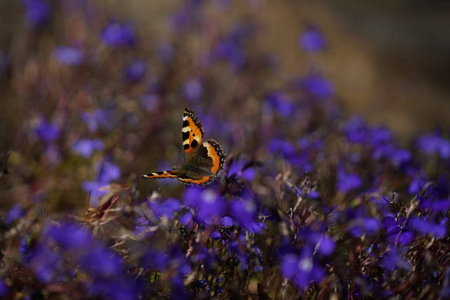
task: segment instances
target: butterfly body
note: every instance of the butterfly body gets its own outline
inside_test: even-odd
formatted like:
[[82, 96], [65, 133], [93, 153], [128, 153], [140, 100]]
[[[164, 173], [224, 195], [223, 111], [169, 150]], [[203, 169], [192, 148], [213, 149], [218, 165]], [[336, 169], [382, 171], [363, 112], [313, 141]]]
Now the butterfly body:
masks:
[[222, 171], [226, 156], [218, 143], [214, 140], [210, 139], [203, 142], [204, 129], [201, 123], [196, 116], [194, 111], [186, 108], [183, 115], [182, 138], [182, 143], [185, 154], [186, 162], [181, 168], [174, 170], [151, 173], [146, 175], [141, 176], [146, 179], [153, 178], [176, 178], [182, 183], [190, 185], [192, 184], [204, 186], [212, 182]]

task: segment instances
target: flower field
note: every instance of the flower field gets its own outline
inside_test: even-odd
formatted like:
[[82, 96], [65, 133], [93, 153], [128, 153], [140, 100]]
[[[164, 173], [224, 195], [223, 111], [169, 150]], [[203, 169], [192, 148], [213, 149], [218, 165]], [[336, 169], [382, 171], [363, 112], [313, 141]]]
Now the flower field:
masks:
[[[367, 123], [362, 116], [345, 116], [334, 84], [324, 73], [325, 66], [290, 76], [276, 57], [263, 47], [264, 27], [254, 13], [228, 21], [222, 16], [232, 1], [179, 1], [179, 7], [166, 19], [164, 39], [140, 35], [134, 23], [109, 16], [89, 1], [21, 0], [19, 6], [22, 29], [14, 52], [0, 52], [0, 81], [11, 88], [19, 100], [10, 107], [24, 103], [22, 113], [15, 115], [17, 132], [9, 132], [9, 140], [1, 141], [0, 166], [0, 298], [9, 299], [436, 299], [450, 299], [450, 131], [447, 127], [419, 135], [405, 143], [386, 127]], [[182, 117], [185, 106], [195, 111], [204, 128], [205, 139], [216, 139], [227, 156], [222, 173], [206, 187], [184, 185], [175, 178], [143, 180], [139, 175], [178, 168], [185, 163], [182, 142]], [[312, 59], [330, 49], [325, 35], [313, 24], [299, 34], [297, 51], [306, 53]]]

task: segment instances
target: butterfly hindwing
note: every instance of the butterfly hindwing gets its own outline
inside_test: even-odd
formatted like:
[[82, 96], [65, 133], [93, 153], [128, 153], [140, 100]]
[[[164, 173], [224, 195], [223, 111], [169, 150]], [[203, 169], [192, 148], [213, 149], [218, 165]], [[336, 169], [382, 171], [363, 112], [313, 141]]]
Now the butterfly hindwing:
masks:
[[210, 176], [204, 176], [196, 179], [188, 177], [189, 176], [179, 176], [178, 179], [181, 182], [187, 185], [192, 185], [194, 184], [203, 186], [207, 185], [213, 181], [214, 177]]
[[186, 163], [182, 168], [182, 174], [178, 178], [178, 180], [186, 184], [191, 184], [206, 185], [213, 181], [222, 172], [226, 156], [220, 146], [215, 140], [209, 139], [201, 144], [193, 156]]
[[218, 176], [222, 172], [226, 156], [218, 142], [212, 139], [208, 139], [207, 141], [203, 142], [201, 147], [198, 151], [198, 156], [204, 158], [206, 157], [207, 165], [209, 169], [213, 174], [214, 176]]
[[193, 155], [193, 154], [202, 142], [204, 131], [203, 127], [201, 123], [196, 116], [194, 111], [186, 107], [183, 115], [182, 136], [182, 142], [183, 148], [187, 158]]

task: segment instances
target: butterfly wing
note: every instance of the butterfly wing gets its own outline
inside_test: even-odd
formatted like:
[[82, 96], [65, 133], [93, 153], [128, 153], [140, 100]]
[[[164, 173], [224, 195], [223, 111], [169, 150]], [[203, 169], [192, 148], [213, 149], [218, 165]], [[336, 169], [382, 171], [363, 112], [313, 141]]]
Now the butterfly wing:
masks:
[[208, 139], [208, 140], [202, 143], [201, 149], [198, 150], [200, 156], [207, 157], [208, 164], [207, 162], [208, 167], [214, 176], [219, 176], [222, 171], [225, 162], [226, 156], [224, 152], [218, 142], [212, 139]]
[[178, 177], [181, 173], [181, 171], [177, 170], [171, 170], [169, 171], [165, 171], [150, 173], [145, 175], [141, 175], [141, 177], [145, 179], [158, 178], [174, 178]]
[[220, 146], [215, 140], [209, 139], [201, 144], [187, 163], [182, 168], [183, 173], [178, 176], [178, 180], [186, 184], [195, 184], [204, 186], [212, 182], [222, 172], [226, 156]]
[[185, 152], [186, 160], [189, 160], [194, 154], [198, 148], [201, 144], [203, 139], [204, 131], [203, 127], [201, 123], [196, 116], [194, 111], [186, 107], [183, 115], [182, 136], [182, 144]]

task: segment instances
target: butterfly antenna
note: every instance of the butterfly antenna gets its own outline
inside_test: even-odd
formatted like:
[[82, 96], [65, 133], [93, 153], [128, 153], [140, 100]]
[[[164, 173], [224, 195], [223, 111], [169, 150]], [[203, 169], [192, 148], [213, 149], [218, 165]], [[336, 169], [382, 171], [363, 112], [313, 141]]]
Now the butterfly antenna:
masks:
[[158, 192], [160, 192], [161, 191], [163, 187], [165, 187], [168, 183], [167, 182], [165, 183], [158, 188]]

